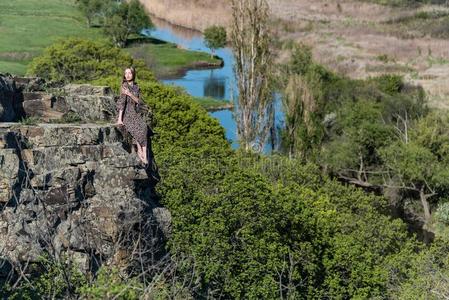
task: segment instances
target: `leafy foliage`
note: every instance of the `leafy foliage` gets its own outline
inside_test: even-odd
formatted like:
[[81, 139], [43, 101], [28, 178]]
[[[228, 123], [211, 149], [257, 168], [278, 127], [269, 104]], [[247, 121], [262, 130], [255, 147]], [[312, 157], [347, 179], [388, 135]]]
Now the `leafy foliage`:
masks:
[[449, 259], [448, 255], [449, 251], [447, 241], [439, 239], [437, 239], [429, 248], [412, 258], [408, 271], [409, 275], [405, 281], [398, 285], [398, 287], [394, 293], [395, 299], [433, 299], [443, 299], [449, 297], [449, 274], [448, 270]]
[[224, 47], [226, 44], [226, 32], [225, 28], [221, 26], [214, 25], [205, 29], [204, 33], [204, 37], [206, 45], [208, 48], [212, 49], [212, 53], [216, 49]]
[[436, 203], [443, 200], [449, 191], [449, 166], [447, 156], [447, 152], [448, 146], [447, 142], [448, 118], [447, 114], [442, 114], [432, 113], [416, 122], [408, 134], [406, 131], [399, 140], [395, 141], [379, 150], [379, 152], [385, 165], [393, 175], [392, 182], [397, 185], [405, 189], [414, 191], [419, 194], [423, 207], [425, 222], [428, 223], [431, 216], [431, 209], [429, 201]]
[[134, 59], [128, 54], [115, 47], [110, 44], [75, 38], [71, 38], [66, 40], [62, 40], [45, 49], [42, 55], [34, 59], [29, 65], [28, 74], [38, 76], [51, 81], [72, 82], [82, 82], [91, 81], [102, 78], [112, 78], [119, 81], [125, 68], [134, 65], [139, 71], [139, 78], [143, 80], [155, 80], [153, 74], [145, 66], [143, 61]]
[[[347, 169], [359, 169], [361, 156], [365, 171], [374, 171], [387, 162], [391, 169], [403, 170], [411, 180], [420, 174], [432, 176], [431, 172], [422, 173], [421, 168], [429, 167], [443, 171], [448, 157], [446, 117], [427, 113], [419, 90], [408, 90], [397, 77], [357, 81], [340, 77], [312, 62], [310, 53], [298, 51], [289, 70], [290, 75], [301, 76], [316, 101], [309, 111], [309, 120], [302, 114], [303, 128], [310, 128], [302, 137], [311, 139], [305, 147], [308, 154], [299, 159], [276, 155], [268, 157], [232, 151], [220, 124], [181, 90], [156, 82], [144, 65], [138, 67], [137, 79], [144, 99], [155, 113], [154, 136], [151, 141], [162, 180], [156, 187], [161, 202], [172, 214], [172, 232], [167, 245], [179, 267], [178, 272], [192, 276], [196, 286], [191, 292], [195, 298], [222, 298], [355, 299], [406, 297], [417, 290], [424, 296], [430, 284], [424, 278], [446, 264], [443, 250], [422, 251], [423, 247], [407, 230], [405, 223], [387, 216], [388, 204], [386, 199], [337, 182], [322, 173], [321, 167], [349, 176]], [[35, 67], [48, 78], [66, 81], [73, 80], [108, 85], [118, 92], [123, 66], [139, 64], [116, 48], [89, 42], [71, 41], [45, 53], [46, 62]], [[142, 283], [135, 279], [124, 280], [113, 270], [101, 269], [95, 281], [81, 285], [77, 292], [92, 298], [122, 297], [129, 299], [141, 297]], [[399, 142], [405, 131], [400, 122], [407, 116], [413, 121], [409, 149]], [[58, 71], [67, 61], [71, 67], [63, 77], [57, 77]], [[445, 283], [445, 276], [432, 278], [432, 283]], [[88, 59], [83, 61], [72, 48], [77, 48]], [[311, 161], [304, 165], [304, 158], [316, 158], [320, 166]], [[190, 257], [189, 261], [176, 261], [180, 257]], [[429, 273], [424, 267], [431, 261]], [[441, 192], [445, 185], [437, 185]], [[111, 67], [102, 69], [101, 64]]]
[[22, 284], [15, 288], [7, 284], [0, 289], [0, 295], [1, 295], [10, 299], [41, 299], [46, 298], [61, 299], [75, 293], [76, 288], [85, 284], [86, 284], [86, 280], [85, 275], [80, 272], [74, 264], [54, 260], [48, 255], [44, 255], [36, 262], [30, 263], [29, 272], [33, 275]]
[[429, 113], [422, 88], [406, 85], [400, 75], [390, 74], [364, 80], [354, 80], [339, 76], [314, 63], [312, 59], [310, 48], [302, 45], [293, 45], [290, 63], [284, 66], [284, 106], [286, 113], [286, 128], [282, 133], [284, 149], [289, 155], [319, 163], [329, 174], [362, 187], [381, 190], [386, 187], [398, 189], [401, 199], [419, 200], [422, 205], [425, 222], [429, 223], [432, 208], [447, 192], [449, 182], [446, 151], [449, 144], [446, 140], [447, 116], [438, 116]]
[[366, 195], [352, 188], [347, 188], [315, 173], [312, 166], [303, 167], [299, 161], [276, 157], [258, 157], [233, 156], [227, 159], [221, 156], [210, 159], [194, 155], [186, 159], [171, 156], [177, 163], [170, 166], [159, 189], [164, 204], [171, 209], [173, 220], [173, 235], [170, 241], [170, 249], [176, 253], [181, 252], [194, 257], [194, 268], [201, 286], [197, 291], [198, 295], [213, 297], [223, 293], [229, 298], [277, 298], [281, 295], [297, 299], [331, 297], [349, 298], [354, 297], [366, 298], [386, 295], [395, 273], [405, 277], [406, 267], [402, 262], [412, 255], [418, 244], [409, 239], [404, 223], [382, 215], [377, 210], [384, 209], [385, 203], [381, 198]]
[[135, 279], [128, 279], [121, 277], [119, 271], [115, 268], [102, 267], [97, 273], [96, 279], [93, 283], [84, 285], [79, 288], [79, 292], [81, 297], [89, 299], [109, 299], [113, 298], [118, 299], [139, 299], [139, 295], [142, 293], [143, 287], [142, 283], [141, 283]]
[[104, 15], [109, 6], [113, 4], [114, 3], [110, 0], [77, 0], [75, 1], [78, 6], [78, 8], [83, 14], [86, 18], [88, 26], [92, 26], [93, 19], [98, 16], [100, 15]]
[[124, 47], [130, 34], [139, 34], [142, 29], [150, 29], [154, 27], [154, 25], [141, 4], [138, 0], [125, 1], [103, 0], [76, 0], [79, 9], [86, 17], [88, 25], [91, 26], [94, 18], [99, 18], [100, 20], [99, 25], [102, 26], [105, 34], [110, 37], [111, 41], [118, 47]]
[[132, 0], [128, 2], [124, 1], [112, 7], [106, 17], [104, 29], [104, 32], [109, 36], [116, 46], [121, 47], [125, 47], [128, 36], [133, 33], [139, 34], [142, 29], [146, 29], [154, 27], [154, 26], [149, 17], [146, 13], [141, 3], [137, 0]]

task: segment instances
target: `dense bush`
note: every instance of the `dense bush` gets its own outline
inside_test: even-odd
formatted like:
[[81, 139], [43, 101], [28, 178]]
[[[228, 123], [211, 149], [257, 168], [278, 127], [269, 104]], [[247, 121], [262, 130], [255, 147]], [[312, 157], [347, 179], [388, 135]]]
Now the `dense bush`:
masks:
[[397, 278], [406, 276], [407, 260], [413, 253], [418, 244], [408, 237], [405, 224], [381, 214], [379, 210], [386, 209], [384, 200], [341, 185], [317, 174], [311, 166], [302, 167], [301, 162], [280, 157], [264, 158], [235, 157], [210, 160], [203, 158], [191, 157], [171, 167], [160, 187], [163, 202], [173, 213], [173, 236], [170, 242], [170, 249], [175, 252], [182, 252], [194, 257], [193, 269], [201, 285], [197, 292], [202, 297], [223, 294], [231, 298], [258, 298], [271, 299], [288, 296], [295, 299], [318, 298], [361, 298], [380, 297], [389, 293], [389, 287]]
[[[303, 160], [277, 155], [269, 157], [233, 152], [220, 124], [187, 95], [174, 88], [165, 86], [153, 80], [150, 72], [140, 65], [137, 77], [143, 97], [154, 110], [156, 119], [152, 143], [162, 180], [156, 187], [160, 202], [168, 208], [172, 215], [172, 233], [168, 242], [168, 248], [177, 267], [176, 272], [190, 278], [192, 283], [190, 292], [195, 298], [306, 299], [391, 298], [399, 293], [407, 294], [413, 283], [422, 278], [418, 267], [421, 263], [418, 252], [423, 246], [408, 234], [405, 224], [400, 220], [389, 217], [387, 200], [341, 184], [322, 174], [320, 167], [313, 163], [304, 164]], [[381, 160], [376, 150], [392, 142], [395, 136], [393, 126], [405, 108], [408, 116], [414, 117], [424, 114], [421, 94], [415, 90], [405, 91], [395, 77], [364, 81], [353, 81], [340, 77], [310, 61], [310, 56], [306, 53], [300, 56], [290, 72], [304, 77], [319, 105], [311, 106], [312, 119], [308, 126], [318, 126], [318, 130], [308, 132], [314, 141], [307, 145], [319, 155], [317, 161], [335, 171], [358, 166], [360, 153], [366, 166], [371, 167], [379, 164]], [[122, 58], [131, 59], [118, 50], [95, 44], [85, 54], [95, 66], [94, 57], [106, 57], [99, 60], [116, 68], [97, 73], [85, 66], [68, 45], [53, 50], [58, 62], [73, 61], [74, 75], [57, 77], [58, 64], [53, 64], [49, 50], [44, 56], [46, 63], [35, 63], [48, 79], [67, 80], [74, 77], [77, 81], [111, 85], [117, 92], [123, 71]], [[106, 297], [117, 294], [126, 285], [136, 289], [126, 291], [130, 298], [143, 296], [137, 292], [143, 288], [139, 280], [124, 281], [113, 273], [99, 273], [96, 281], [84, 285], [77, 291], [93, 297]], [[419, 138], [443, 157], [447, 153], [439, 147], [445, 138], [434, 138], [424, 125]], [[337, 116], [330, 126], [323, 125], [322, 120], [332, 112]], [[81, 76], [78, 70], [87, 70], [88, 76]], [[321, 153], [324, 145], [328, 148], [327, 156]], [[81, 45], [93, 45], [82, 41]], [[417, 271], [409, 274], [410, 269]]]
[[146, 68], [143, 61], [134, 59], [127, 53], [105, 42], [87, 40], [76, 38], [71, 38], [66, 40], [62, 40], [45, 49], [42, 55], [35, 58], [29, 65], [28, 74], [38, 76], [52, 81], [71, 82], [84, 82], [106, 77], [112, 77], [119, 82], [125, 68], [131, 66], [135, 66], [139, 73], [140, 80], [155, 80], [151, 71]]
[[[428, 109], [423, 89], [404, 83], [401, 75], [387, 74], [365, 80], [355, 80], [338, 75], [316, 64], [311, 58], [310, 48], [297, 44], [293, 48], [290, 61], [284, 69], [286, 85], [284, 94], [287, 125], [283, 133], [284, 151], [308, 161], [315, 161], [329, 174], [347, 182], [372, 190], [382, 191], [388, 188], [396, 188], [396, 195], [401, 200], [390, 201], [404, 211], [409, 200], [418, 204], [418, 208], [407, 208], [422, 219], [430, 230], [431, 215], [438, 202], [444, 199], [449, 182], [445, 152], [449, 144], [445, 137], [447, 133], [447, 114], [436, 115]], [[301, 88], [296, 90], [291, 88], [291, 81], [300, 83]]]
[[410, 265], [408, 269], [408, 278], [403, 282], [399, 284], [395, 287], [394, 294], [394, 299], [408, 300], [429, 299], [434, 300], [441, 299], [445, 299], [449, 297], [449, 248], [447, 240], [437, 239], [429, 248], [414, 257], [411, 258]]

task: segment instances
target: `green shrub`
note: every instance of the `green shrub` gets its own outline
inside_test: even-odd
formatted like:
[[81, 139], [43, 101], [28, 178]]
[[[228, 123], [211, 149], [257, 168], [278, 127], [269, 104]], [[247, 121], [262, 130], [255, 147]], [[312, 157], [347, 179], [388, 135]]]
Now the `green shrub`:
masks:
[[394, 95], [400, 92], [404, 85], [403, 81], [403, 77], [401, 75], [391, 74], [385, 74], [378, 77], [373, 78], [372, 80], [376, 83], [378, 88], [382, 91], [390, 95]]
[[449, 202], [441, 202], [443, 203], [439, 203], [438, 207], [435, 213], [435, 216], [436, 220], [446, 225], [449, 225]]
[[119, 299], [140, 299], [139, 295], [143, 293], [143, 284], [132, 278], [126, 279], [121, 276], [118, 269], [103, 266], [97, 271], [96, 278], [91, 284], [85, 284], [78, 289], [80, 296], [89, 299], [112, 299], [110, 298]]
[[341, 185], [317, 174], [318, 170], [311, 166], [302, 166], [301, 161], [278, 157], [262, 157], [216, 156], [212, 159], [198, 153], [185, 158], [177, 152], [171, 155], [171, 164], [165, 166], [164, 180], [158, 188], [163, 204], [171, 210], [173, 221], [173, 235], [169, 242], [170, 250], [174, 253], [183, 253], [195, 261], [186, 273], [194, 269], [196, 281], [202, 284], [196, 292], [198, 297], [217, 296], [213, 291], [231, 298], [254, 298], [273, 299], [282, 296], [298, 299], [330, 297], [335, 298], [367, 298], [380, 297], [389, 293], [388, 287], [394, 280], [393, 272], [405, 276], [407, 266], [404, 262], [413, 255], [416, 244], [408, 235], [405, 224], [398, 220], [393, 220], [377, 212], [386, 208], [385, 200]]
[[40, 122], [42, 121], [40, 117], [34, 116], [28, 116], [30, 117], [25, 117], [20, 119], [19, 122], [24, 125], [36, 125]]
[[43, 54], [36, 58], [31, 62], [27, 71], [28, 75], [38, 76], [51, 81], [70, 82], [81, 82], [92, 81], [107, 77], [115, 77], [119, 82], [126, 67], [133, 66], [139, 71], [138, 77], [142, 80], [155, 80], [151, 71], [146, 68], [143, 61], [134, 59], [128, 54], [120, 49], [115, 47], [111, 44], [76, 38], [71, 38], [66, 40], [61, 40], [44, 50]]
[[448, 288], [449, 284], [449, 245], [446, 240], [437, 239], [429, 248], [417, 255], [411, 258], [408, 263], [409, 267], [406, 277], [393, 288], [393, 299], [408, 300], [428, 299], [434, 300], [443, 299], [449, 297], [449, 292]]
[[1, 294], [9, 299], [60, 299], [70, 297], [70, 295], [76, 294], [76, 289], [87, 282], [85, 275], [78, 270], [75, 264], [67, 263], [61, 261], [57, 261], [46, 254], [40, 257], [38, 261], [30, 264], [26, 270], [27, 274], [27, 279], [23, 278], [17, 286], [13, 288], [11, 284], [6, 284], [0, 291]]

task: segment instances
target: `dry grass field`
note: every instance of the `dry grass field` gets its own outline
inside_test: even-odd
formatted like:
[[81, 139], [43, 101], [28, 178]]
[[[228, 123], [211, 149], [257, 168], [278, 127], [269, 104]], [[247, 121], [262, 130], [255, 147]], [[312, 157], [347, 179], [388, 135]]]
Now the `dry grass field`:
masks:
[[[449, 109], [449, 10], [440, 6], [403, 7], [398, 8], [356, 1], [338, 0], [268, 0], [272, 11], [272, 21], [283, 40], [301, 41], [312, 46], [315, 58], [329, 68], [354, 78], [364, 78], [383, 73], [402, 73], [409, 82], [422, 85], [428, 93], [431, 106]], [[227, 1], [197, 0], [161, 0], [157, 1], [141, 0], [149, 12], [172, 23], [201, 31], [213, 24], [228, 25], [230, 18], [230, 9]], [[286, 58], [285, 53], [281, 53], [281, 58]]]

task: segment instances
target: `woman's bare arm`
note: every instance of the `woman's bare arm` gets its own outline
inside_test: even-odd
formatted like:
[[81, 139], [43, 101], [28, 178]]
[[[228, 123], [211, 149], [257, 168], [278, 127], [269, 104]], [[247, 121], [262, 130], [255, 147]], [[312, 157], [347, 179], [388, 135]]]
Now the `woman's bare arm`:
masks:
[[123, 85], [121, 89], [121, 94], [119, 99], [116, 104], [117, 110], [119, 111], [118, 116], [117, 123], [119, 124], [123, 124], [123, 113], [126, 101], [126, 97], [124, 93], [123, 92]]

